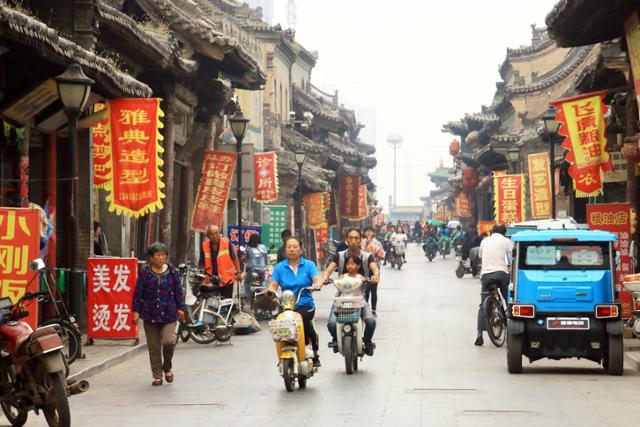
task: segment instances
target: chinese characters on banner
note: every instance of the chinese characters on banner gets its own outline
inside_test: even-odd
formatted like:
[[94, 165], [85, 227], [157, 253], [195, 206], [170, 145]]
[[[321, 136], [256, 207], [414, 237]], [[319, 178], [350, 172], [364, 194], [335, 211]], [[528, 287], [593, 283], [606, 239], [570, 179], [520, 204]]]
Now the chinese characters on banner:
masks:
[[237, 155], [235, 152], [231, 152], [211, 151], [206, 151], [197, 195], [191, 223], [191, 230], [204, 232], [207, 226], [212, 225], [216, 225], [221, 226], [224, 212], [226, 208], [232, 179], [235, 167]]
[[321, 226], [326, 222], [325, 209], [325, 193], [312, 193], [304, 195], [304, 205], [306, 209], [307, 224], [309, 228], [313, 228], [314, 229]]
[[[93, 143], [92, 149], [93, 165], [93, 183], [95, 187], [104, 189], [110, 192], [112, 179], [111, 170], [111, 153], [110, 138], [106, 137], [108, 130], [109, 119], [107, 116], [92, 127]], [[101, 103], [97, 103], [94, 107], [95, 111], [100, 111], [105, 109], [105, 105]]]
[[131, 322], [133, 294], [135, 289], [137, 277], [137, 266], [138, 260], [134, 258], [89, 258], [87, 269], [88, 313], [88, 338], [136, 338], [137, 334], [136, 327]]
[[[1, 207], [0, 212], [0, 297], [10, 297], [14, 303], [28, 291], [37, 292], [39, 283], [35, 272], [30, 271], [29, 266], [30, 261], [39, 257], [40, 229], [40, 219], [39, 212], [35, 209]], [[35, 329], [38, 317], [38, 304], [32, 304], [28, 307], [29, 315], [25, 320]]]
[[255, 200], [264, 203], [272, 202], [278, 198], [278, 181], [277, 160], [277, 156], [275, 152], [254, 154], [254, 166], [255, 196]]
[[531, 198], [531, 210], [533, 219], [547, 219], [552, 217], [551, 206], [551, 197], [550, 170], [549, 157], [547, 153], [537, 153], [528, 156], [528, 167]]
[[[616, 250], [620, 252], [620, 260], [616, 267], [616, 282], [618, 286], [621, 286], [624, 277], [629, 274], [633, 273], [631, 262], [630, 244], [632, 240], [632, 235], [635, 231], [635, 213], [630, 203], [605, 203], [601, 204], [586, 204], [587, 216], [587, 222], [590, 229], [608, 231], [617, 235], [618, 240], [615, 244]], [[631, 298], [628, 292], [620, 290], [620, 300], [622, 307], [622, 315], [625, 319], [631, 316]]]
[[344, 218], [353, 218], [358, 217], [360, 204], [359, 194], [360, 186], [360, 175], [355, 175], [353, 176], [339, 176], [340, 202], [340, 216]]
[[164, 151], [159, 143], [163, 138], [159, 131], [163, 126], [159, 119], [164, 115], [160, 109], [160, 99], [124, 98], [108, 100], [109, 119], [105, 137], [111, 147], [112, 187], [107, 199], [110, 203], [109, 211], [115, 211], [119, 215], [138, 217], [162, 208], [164, 195], [161, 191], [164, 186], [160, 178], [164, 175], [160, 168], [163, 163], [160, 154]]
[[231, 243], [237, 247], [246, 245], [249, 241], [250, 236], [255, 234], [261, 237], [262, 231], [262, 226], [254, 226], [244, 225], [242, 226], [243, 234], [242, 239], [240, 239], [239, 232], [239, 227], [236, 225], [228, 225], [228, 237]]
[[596, 196], [602, 193], [603, 185], [603, 171], [612, 170], [612, 165], [606, 147], [605, 125], [604, 116], [608, 109], [603, 101], [607, 92], [598, 92], [553, 102], [554, 107], [559, 109], [556, 119], [562, 124], [559, 133], [565, 137], [562, 146], [567, 149], [566, 160], [571, 164], [568, 171], [573, 180], [576, 197], [589, 197]]
[[267, 247], [275, 253], [280, 245], [282, 245], [281, 234], [282, 231], [287, 228], [287, 206], [273, 205], [263, 206], [263, 230], [262, 241]]
[[481, 235], [485, 232], [488, 236], [492, 233], [492, 229], [496, 222], [492, 221], [479, 221], [478, 224], [478, 234]]
[[354, 221], [359, 221], [368, 217], [367, 190], [366, 185], [362, 184], [359, 186], [358, 199], [358, 215], [354, 217], [348, 218], [349, 220]]
[[493, 177], [494, 183], [494, 195], [495, 219], [497, 223], [505, 224], [524, 221], [524, 214], [525, 198], [524, 189], [524, 179], [523, 175], [506, 175], [498, 175]]
[[457, 216], [463, 218], [468, 218], [472, 217], [472, 201], [467, 194], [462, 190], [458, 195], [455, 200], [455, 208]]

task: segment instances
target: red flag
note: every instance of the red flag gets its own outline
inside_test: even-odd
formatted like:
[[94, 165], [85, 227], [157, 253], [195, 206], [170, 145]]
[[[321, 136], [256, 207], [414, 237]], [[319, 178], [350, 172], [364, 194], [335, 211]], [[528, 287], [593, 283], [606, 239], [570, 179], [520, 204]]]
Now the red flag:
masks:
[[232, 179], [236, 163], [237, 155], [235, 152], [210, 151], [205, 151], [205, 157], [202, 169], [201, 177], [192, 218], [191, 227], [194, 230], [204, 232], [207, 226], [212, 225], [221, 226], [224, 212], [226, 208]]
[[266, 153], [260, 153], [254, 154], [254, 164], [255, 200], [261, 202], [266, 203], [271, 202], [277, 199], [279, 190], [278, 181], [277, 160], [277, 156], [275, 152], [270, 152]]
[[340, 216], [344, 218], [353, 218], [359, 215], [360, 200], [359, 196], [360, 184], [360, 178], [359, 174], [354, 176], [339, 176], [340, 200]]

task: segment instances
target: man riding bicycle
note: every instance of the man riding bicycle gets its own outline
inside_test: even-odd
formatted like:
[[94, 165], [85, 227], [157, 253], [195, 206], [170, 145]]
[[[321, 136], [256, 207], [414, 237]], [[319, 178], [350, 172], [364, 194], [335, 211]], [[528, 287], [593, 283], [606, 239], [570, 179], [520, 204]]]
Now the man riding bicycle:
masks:
[[474, 344], [478, 346], [483, 346], [483, 332], [486, 328], [483, 304], [484, 300], [490, 292], [492, 286], [497, 286], [503, 298], [507, 301], [507, 296], [509, 281], [509, 268], [512, 258], [513, 244], [511, 240], [505, 237], [506, 233], [506, 226], [502, 224], [497, 224], [493, 226], [492, 235], [482, 240], [479, 253], [479, 259], [481, 263], [481, 299], [478, 311], [477, 320], [477, 337]]

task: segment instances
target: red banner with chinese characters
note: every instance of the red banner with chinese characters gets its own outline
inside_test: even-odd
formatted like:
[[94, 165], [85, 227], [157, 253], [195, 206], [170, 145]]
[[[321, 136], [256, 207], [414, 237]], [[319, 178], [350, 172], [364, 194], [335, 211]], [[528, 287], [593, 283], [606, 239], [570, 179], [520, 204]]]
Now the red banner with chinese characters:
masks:
[[319, 227], [326, 223], [325, 206], [325, 201], [326, 193], [312, 193], [304, 195], [304, 205], [306, 210], [307, 226], [314, 229]]
[[159, 118], [164, 115], [160, 109], [160, 99], [124, 98], [108, 100], [109, 119], [106, 135], [112, 150], [112, 187], [106, 201], [110, 202], [109, 211], [114, 211], [119, 215], [138, 217], [162, 208], [164, 195], [161, 191], [164, 186], [160, 178], [164, 175], [160, 168], [164, 162], [159, 155], [164, 151], [158, 142], [164, 140], [159, 131], [163, 126]]
[[88, 318], [87, 330], [89, 338], [137, 338], [136, 326], [131, 324], [133, 294], [136, 286], [138, 260], [134, 258], [89, 258], [87, 262]]
[[[111, 189], [112, 181], [111, 151], [110, 138], [106, 137], [108, 129], [109, 119], [105, 114], [105, 118], [91, 127], [93, 138], [92, 154], [93, 160], [93, 183], [95, 187], [104, 189], [108, 191]], [[97, 103], [94, 107], [95, 112], [105, 110], [105, 104]]]
[[463, 218], [468, 218], [472, 217], [472, 202], [466, 192], [462, 191], [456, 196], [455, 202], [455, 208], [457, 216]]
[[271, 202], [277, 199], [279, 188], [278, 181], [277, 156], [275, 152], [269, 152], [267, 153], [262, 153], [254, 154], [254, 170], [255, 192], [255, 201], [266, 203]]
[[520, 222], [524, 220], [525, 195], [524, 186], [524, 175], [505, 175], [493, 176], [494, 186], [495, 219], [497, 223], [506, 224]]
[[[13, 304], [27, 292], [38, 292], [38, 283], [37, 274], [29, 269], [30, 261], [39, 258], [40, 244], [40, 215], [37, 209], [21, 208], [14, 208], [0, 207], [0, 297], [10, 297]], [[38, 316], [38, 304], [34, 303], [27, 307], [30, 315], [24, 320], [36, 329]]]
[[325, 223], [316, 228], [315, 227], [316, 238], [316, 242], [320, 244], [327, 243], [328, 243], [329, 239], [329, 230], [328, 225], [325, 221]]
[[551, 206], [551, 191], [550, 168], [549, 157], [547, 153], [538, 153], [528, 155], [528, 169], [531, 199], [531, 210], [533, 219], [547, 219], [552, 217]]
[[481, 235], [485, 232], [488, 236], [492, 233], [492, 229], [496, 222], [492, 221], [479, 221], [477, 226], [478, 230], [478, 234]]
[[356, 175], [352, 176], [339, 176], [340, 202], [340, 216], [344, 218], [353, 218], [358, 217], [359, 213], [360, 203], [359, 193], [360, 187], [360, 175]]
[[237, 154], [233, 152], [212, 151], [208, 150], [205, 154], [198, 191], [192, 216], [191, 229], [197, 231], [204, 232], [207, 226], [212, 225], [222, 226], [223, 215], [226, 208], [230, 189], [237, 158]]
[[366, 185], [362, 184], [359, 186], [358, 201], [358, 216], [348, 219], [354, 221], [359, 221], [367, 218], [369, 214], [368, 210], [367, 195], [367, 190]]
[[620, 291], [620, 300], [622, 307], [622, 315], [625, 319], [631, 316], [631, 299], [630, 294], [621, 288], [624, 276], [633, 273], [632, 268], [632, 255], [630, 252], [630, 246], [632, 239], [632, 235], [635, 231], [636, 219], [635, 211], [630, 203], [604, 203], [602, 204], [586, 204], [587, 220], [588, 225], [591, 229], [608, 231], [617, 235], [618, 239], [615, 245], [616, 250], [620, 252], [620, 258], [619, 262], [616, 266], [616, 282], [617, 286]]
[[608, 109], [603, 100], [606, 95], [606, 91], [587, 94], [577, 97], [559, 100], [552, 103], [559, 111], [556, 118], [561, 124], [559, 134], [565, 137], [562, 146], [568, 150], [565, 158], [570, 164], [568, 171], [573, 180], [576, 197], [590, 197], [600, 195], [603, 189], [603, 171], [612, 170], [612, 165], [606, 148], [605, 123], [604, 116]]

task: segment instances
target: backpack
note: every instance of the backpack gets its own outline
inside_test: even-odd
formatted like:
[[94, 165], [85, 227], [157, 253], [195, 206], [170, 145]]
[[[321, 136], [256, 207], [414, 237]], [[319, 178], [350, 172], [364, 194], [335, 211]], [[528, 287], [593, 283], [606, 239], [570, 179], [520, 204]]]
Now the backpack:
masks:
[[[362, 261], [364, 271], [364, 275], [367, 279], [371, 277], [368, 264], [366, 261], [372, 255], [367, 252], [361, 251], [360, 257]], [[339, 257], [338, 264], [338, 274], [341, 275], [343, 274], [346, 256], [348, 250], [338, 252]]]

